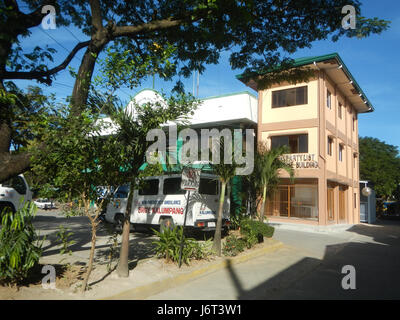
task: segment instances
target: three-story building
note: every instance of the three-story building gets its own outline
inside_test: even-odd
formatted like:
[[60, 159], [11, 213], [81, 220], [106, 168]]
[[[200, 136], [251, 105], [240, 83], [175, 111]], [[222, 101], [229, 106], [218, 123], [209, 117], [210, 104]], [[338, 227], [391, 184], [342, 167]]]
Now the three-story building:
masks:
[[265, 208], [265, 214], [271, 222], [289, 222], [315, 225], [348, 224], [359, 223], [360, 217], [359, 199], [360, 195], [359, 184], [359, 170], [358, 119], [360, 114], [373, 111], [372, 106], [338, 54], [333, 54], [295, 60], [294, 67], [305, 67], [314, 71], [314, 76], [306, 82], [297, 84], [283, 83], [275, 84], [267, 89], [258, 89], [256, 81], [247, 79], [240, 75], [239, 79], [258, 92], [258, 128], [257, 132], [258, 142], [264, 142], [269, 147], [287, 145], [291, 152], [284, 157], [295, 167], [295, 178], [293, 183], [285, 171], [281, 173], [281, 181], [277, 190], [269, 200]]

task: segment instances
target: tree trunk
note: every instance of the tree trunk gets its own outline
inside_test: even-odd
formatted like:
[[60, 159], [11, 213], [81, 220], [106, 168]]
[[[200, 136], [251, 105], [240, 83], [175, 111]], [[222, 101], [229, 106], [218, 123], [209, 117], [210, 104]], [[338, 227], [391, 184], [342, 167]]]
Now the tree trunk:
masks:
[[93, 262], [96, 244], [96, 240], [97, 222], [97, 214], [95, 218], [90, 218], [92, 234], [91, 242], [91, 246], [89, 260], [88, 269], [87, 269], [82, 288], [82, 292], [85, 292], [87, 288], [88, 281], [93, 267]]
[[213, 248], [216, 252], [219, 257], [221, 256], [221, 239], [222, 219], [224, 202], [226, 183], [225, 181], [222, 181], [221, 186], [221, 192], [220, 196], [219, 207], [217, 215], [217, 221], [215, 233], [214, 235]]
[[263, 222], [264, 218], [265, 205], [266, 201], [266, 195], [267, 185], [264, 185], [263, 189], [263, 193], [262, 202], [261, 208], [259, 216], [260, 222]]
[[30, 159], [31, 155], [27, 152], [23, 152], [16, 154], [11, 154], [8, 152], [0, 153], [0, 183], [12, 177], [22, 173], [29, 169], [30, 165]]
[[132, 181], [130, 186], [130, 190], [129, 192], [127, 205], [123, 227], [121, 246], [119, 262], [116, 270], [119, 277], [129, 277], [129, 267], [128, 263], [129, 257], [129, 248], [130, 226], [130, 220], [132, 204], [133, 199], [134, 187], [134, 182]]
[[87, 102], [91, 81], [95, 66], [97, 58], [99, 54], [102, 50], [107, 41], [106, 39], [101, 39], [104, 41], [98, 41], [97, 46], [93, 43], [97, 41], [92, 41], [88, 47], [84, 55], [76, 77], [71, 99], [72, 107], [70, 114], [73, 116], [77, 116], [85, 109]]

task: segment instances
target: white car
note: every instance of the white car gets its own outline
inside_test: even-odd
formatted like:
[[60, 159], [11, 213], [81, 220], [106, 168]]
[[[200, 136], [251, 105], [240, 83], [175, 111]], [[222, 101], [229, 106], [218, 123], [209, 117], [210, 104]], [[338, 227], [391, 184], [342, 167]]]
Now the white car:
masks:
[[23, 206], [26, 202], [30, 202], [32, 199], [32, 193], [28, 185], [28, 184], [23, 175], [18, 175], [0, 184], [0, 215], [4, 208], [8, 208], [14, 212]]
[[50, 200], [46, 198], [42, 198], [40, 199], [36, 199], [38, 200], [34, 201], [35, 204], [38, 208], [48, 210], [46, 209], [51, 209], [55, 208], [55, 207], [54, 203]]

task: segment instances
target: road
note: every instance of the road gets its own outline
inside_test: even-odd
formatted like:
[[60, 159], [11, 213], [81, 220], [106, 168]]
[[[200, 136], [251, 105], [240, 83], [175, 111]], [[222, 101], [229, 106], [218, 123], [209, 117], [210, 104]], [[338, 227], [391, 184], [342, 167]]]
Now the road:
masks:
[[[357, 225], [346, 231], [331, 233], [317, 233], [282, 230], [277, 229], [274, 237], [285, 244], [283, 248], [261, 257], [214, 272], [180, 286], [149, 297], [150, 300], [162, 300], [166, 299], [179, 300], [191, 299], [195, 300], [278, 299], [400, 299], [400, 221], [383, 221], [375, 225]], [[350, 274], [342, 272], [342, 268], [347, 265], [353, 266], [355, 276], [349, 280]], [[355, 285], [355, 289], [343, 289], [342, 282]]]

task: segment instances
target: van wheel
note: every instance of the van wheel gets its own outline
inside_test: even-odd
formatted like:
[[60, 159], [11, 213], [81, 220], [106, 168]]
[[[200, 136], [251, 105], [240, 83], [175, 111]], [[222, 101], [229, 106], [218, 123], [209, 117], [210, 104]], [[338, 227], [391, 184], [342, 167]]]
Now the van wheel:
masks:
[[164, 231], [168, 229], [168, 230], [172, 230], [174, 228], [174, 224], [172, 219], [170, 218], [161, 218], [160, 221], [160, 232], [163, 233], [164, 233]]
[[124, 215], [122, 214], [116, 214], [114, 218], [115, 222], [115, 228], [117, 232], [121, 233], [123, 229], [124, 219]]

